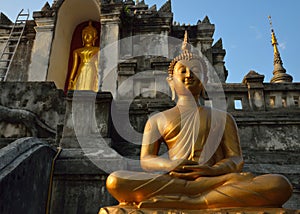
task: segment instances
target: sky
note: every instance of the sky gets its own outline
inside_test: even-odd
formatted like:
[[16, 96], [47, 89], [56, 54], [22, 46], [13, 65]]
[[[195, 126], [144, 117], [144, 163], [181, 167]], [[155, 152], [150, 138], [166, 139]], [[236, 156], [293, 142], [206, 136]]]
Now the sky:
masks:
[[[172, 10], [174, 14], [174, 21], [181, 23], [195, 25], [198, 20], [203, 20], [206, 15], [209, 17], [211, 23], [215, 25], [215, 32], [213, 37], [215, 42], [222, 38], [223, 46], [226, 51], [225, 64], [229, 74], [226, 82], [231, 83], [241, 83], [245, 75], [251, 70], [253, 70], [265, 76], [264, 82], [270, 82], [273, 75], [273, 49], [271, 43], [271, 32], [268, 18], [269, 14], [272, 18], [273, 27], [279, 44], [279, 51], [283, 62], [283, 66], [287, 71], [294, 78], [293, 82], [300, 82], [300, 67], [298, 62], [300, 55], [300, 44], [299, 40], [300, 36], [300, 0], [290, 0], [286, 1], [278, 0], [211, 0], [172, 0]], [[39, 11], [47, 1], [41, 0], [0, 0], [0, 11], [7, 15], [13, 22], [21, 9], [29, 9], [31, 16], [33, 11]], [[158, 9], [168, 0], [144, 0], [150, 6], [156, 4]], [[49, 4], [52, 4], [53, 0], [49, 0]]]

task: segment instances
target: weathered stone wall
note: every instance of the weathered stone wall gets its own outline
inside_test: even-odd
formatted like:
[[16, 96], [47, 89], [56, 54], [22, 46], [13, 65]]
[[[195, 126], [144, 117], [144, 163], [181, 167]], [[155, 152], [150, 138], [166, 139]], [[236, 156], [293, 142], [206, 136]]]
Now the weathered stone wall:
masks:
[[[223, 84], [223, 91], [213, 93], [214, 98], [222, 98], [222, 93], [226, 110], [234, 116], [239, 127], [241, 141], [244, 148], [254, 150], [265, 150], [300, 151], [299, 137], [300, 121], [300, 106], [298, 100], [300, 96], [300, 84], [296, 83], [290, 84], [282, 84], [278, 85], [263, 83], [259, 89], [253, 89], [244, 84]], [[171, 107], [175, 104], [169, 99], [161, 99], [156, 96], [152, 99], [139, 95], [133, 100], [128, 100], [124, 99], [116, 101], [116, 105], [118, 109], [115, 113], [125, 114], [129, 115], [131, 126], [138, 132], [142, 133], [144, 125], [150, 115], [158, 111], [162, 111]], [[219, 104], [219, 100], [206, 97], [204, 102], [215, 107]], [[270, 105], [270, 93], [278, 100], [286, 99], [287, 103], [283, 101], [276, 105]], [[258, 92], [263, 94], [264, 96], [248, 99], [249, 95]], [[207, 91], [214, 89], [214, 85], [207, 85]], [[130, 112], [125, 108], [130, 105]], [[239, 106], [234, 102], [241, 101]], [[137, 139], [139, 142], [141, 139]]]
[[53, 140], [56, 138], [57, 127], [63, 124], [65, 108], [64, 94], [62, 90], [57, 90], [53, 82], [0, 82], [0, 89], [1, 96], [0, 101], [0, 138], [5, 140], [14, 139], [31, 136], [42, 138], [49, 138]]
[[0, 213], [27, 213], [36, 214], [45, 213], [46, 209], [51, 168], [52, 162], [55, 152], [47, 143], [35, 138], [21, 138], [0, 150], [0, 202]]

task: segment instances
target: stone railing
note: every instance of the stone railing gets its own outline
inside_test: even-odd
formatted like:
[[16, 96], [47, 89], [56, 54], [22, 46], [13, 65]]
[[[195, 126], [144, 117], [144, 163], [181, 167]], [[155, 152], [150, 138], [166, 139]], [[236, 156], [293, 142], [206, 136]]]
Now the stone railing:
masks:
[[[300, 83], [282, 83], [278, 84], [266, 83], [262, 83], [259, 87], [250, 85], [242, 84], [224, 84], [223, 86], [227, 105], [227, 109], [229, 112], [240, 111], [266, 111], [291, 110], [300, 110]], [[214, 103], [214, 101], [211, 102]]]
[[44, 213], [46, 209], [50, 176], [52, 161], [55, 155], [56, 151], [45, 142], [35, 138], [20, 138], [4, 148], [0, 149], [0, 185], [1, 191], [0, 195], [1, 199], [0, 208], [0, 213]]

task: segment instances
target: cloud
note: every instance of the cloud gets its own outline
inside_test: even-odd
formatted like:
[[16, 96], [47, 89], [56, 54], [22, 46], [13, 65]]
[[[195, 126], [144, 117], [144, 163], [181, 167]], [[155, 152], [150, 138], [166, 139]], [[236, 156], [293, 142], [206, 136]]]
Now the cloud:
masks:
[[286, 42], [281, 42], [283, 43], [279, 43], [278, 45], [280, 49], [285, 50], [286, 48]]
[[262, 34], [258, 29], [256, 26], [252, 26], [248, 27], [251, 28], [249, 29], [255, 33], [255, 38], [257, 39], [261, 39], [262, 38]]

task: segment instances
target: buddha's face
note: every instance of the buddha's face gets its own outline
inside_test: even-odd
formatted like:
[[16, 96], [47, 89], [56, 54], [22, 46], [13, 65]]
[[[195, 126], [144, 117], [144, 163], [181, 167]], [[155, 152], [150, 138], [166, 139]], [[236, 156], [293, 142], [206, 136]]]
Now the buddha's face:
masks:
[[185, 60], [182, 60], [176, 63], [174, 67], [173, 76], [173, 86], [178, 96], [179, 95], [185, 95], [187, 96], [192, 94], [193, 96], [198, 95], [200, 94], [203, 88], [201, 81], [203, 79], [201, 70], [201, 66], [199, 60], [195, 59], [193, 59], [189, 61]]
[[82, 36], [83, 42], [83, 44], [94, 44], [94, 43], [97, 38], [96, 34], [93, 30], [89, 29], [85, 29], [83, 32]]

